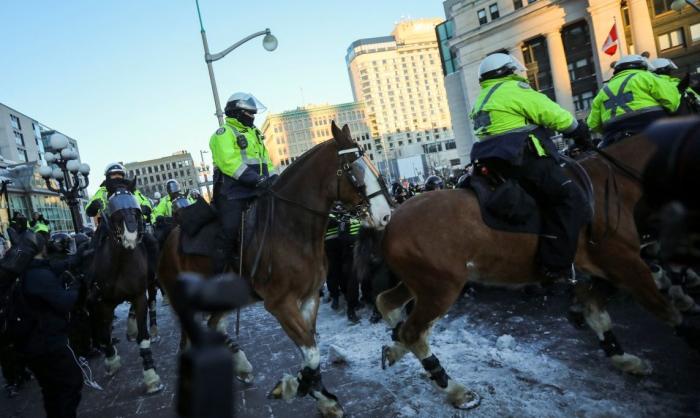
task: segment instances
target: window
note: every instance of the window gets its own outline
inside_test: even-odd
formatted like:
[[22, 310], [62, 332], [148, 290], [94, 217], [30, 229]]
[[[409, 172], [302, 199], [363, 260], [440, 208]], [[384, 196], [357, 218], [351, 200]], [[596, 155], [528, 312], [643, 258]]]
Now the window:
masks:
[[16, 144], [20, 146], [24, 146], [25, 144], [23, 136], [24, 135], [19, 132], [15, 131], [13, 131], [15, 138], [15, 140]]
[[481, 25], [485, 24], [488, 22], [486, 13], [485, 9], [481, 9], [479, 10], [478, 10], [477, 14], [480, 26]]
[[20, 121], [18, 117], [14, 115], [10, 115], [11, 120], [11, 124], [14, 129], [21, 130], [21, 126]]
[[653, 1], [654, 5], [654, 11], [656, 15], [658, 15], [672, 10], [671, 7], [672, 2], [673, 4], [673, 0], [655, 0]]
[[489, 11], [491, 16], [491, 20], [494, 20], [499, 18], [500, 16], [497, 2], [493, 4], [489, 5]]
[[523, 1], [521, 0], [513, 0], [513, 2], [515, 10], [517, 10], [523, 7]]
[[161, 171], [165, 171], [164, 165], [162, 164], [160, 164], [160, 169]]
[[[152, 174], [153, 170], [152, 172], [152, 168], [150, 165], [148, 168], [148, 173], [151, 174]], [[151, 176], [151, 181], [153, 181], [152, 178]]]
[[27, 162], [28, 161], [27, 154], [26, 150], [19, 148], [17, 148], [18, 153], [19, 157], [19, 160], [23, 162]]
[[547, 95], [550, 99], [555, 100], [551, 67], [549, 59], [547, 46], [544, 37], [538, 37], [527, 42], [523, 45], [522, 50], [527, 71], [527, 77], [532, 87], [542, 93]]
[[594, 91], [589, 91], [587, 92], [583, 92], [579, 94], [575, 94], [573, 97], [574, 102], [576, 111], [583, 111], [587, 110], [591, 108], [591, 104], [594, 97]]
[[696, 24], [690, 26], [690, 30], [691, 40], [693, 42], [699, 42], [700, 40], [700, 23], [696, 23]]
[[659, 48], [661, 51], [684, 45], [684, 40], [683, 29], [682, 28], [660, 35], [658, 37]]

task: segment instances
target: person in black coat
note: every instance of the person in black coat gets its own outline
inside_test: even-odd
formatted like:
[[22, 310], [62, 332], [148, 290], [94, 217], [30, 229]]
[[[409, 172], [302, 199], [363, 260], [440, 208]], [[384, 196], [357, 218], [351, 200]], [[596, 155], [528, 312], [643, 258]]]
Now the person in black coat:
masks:
[[41, 250], [34, 259], [23, 276], [23, 292], [27, 306], [33, 313], [36, 321], [26, 339], [18, 343], [18, 350], [26, 360], [28, 366], [36, 378], [42, 389], [45, 410], [48, 418], [58, 418], [75, 417], [80, 400], [83, 381], [82, 373], [73, 352], [68, 345], [68, 315], [78, 299], [78, 283], [65, 283], [54, 270], [48, 260], [45, 242], [40, 245]]

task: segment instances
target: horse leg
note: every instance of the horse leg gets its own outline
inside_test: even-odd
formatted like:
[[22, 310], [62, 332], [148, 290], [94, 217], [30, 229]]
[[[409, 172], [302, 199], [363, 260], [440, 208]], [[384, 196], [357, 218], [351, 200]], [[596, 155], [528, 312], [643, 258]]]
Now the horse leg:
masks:
[[131, 342], [132, 341], [136, 341], [138, 332], [138, 329], [135, 308], [133, 303], [132, 303], [129, 310], [127, 322], [126, 333], [126, 340]]
[[253, 380], [253, 368], [246, 355], [240, 347], [228, 334], [225, 326], [220, 326], [226, 321], [221, 321], [225, 314], [224, 312], [218, 312], [216, 313], [212, 313], [208, 321], [208, 325], [210, 329], [216, 329], [225, 336], [225, 343], [232, 354], [234, 366], [234, 374], [239, 380], [245, 383], [251, 383]]
[[295, 299], [287, 297], [283, 299], [274, 300], [266, 299], [265, 308], [275, 316], [288, 336], [293, 340], [302, 353], [303, 359], [301, 371], [295, 376], [285, 374], [269, 394], [270, 398], [290, 400], [295, 396], [311, 395], [316, 401], [318, 409], [323, 417], [342, 417], [344, 412], [336, 396], [329, 392], [323, 384], [320, 367], [320, 353], [315, 341], [312, 322], [319, 300], [317, 291], [299, 304]]
[[636, 301], [655, 316], [675, 329], [677, 334], [686, 340], [689, 345], [696, 350], [700, 349], [700, 331], [683, 321], [682, 315], [668, 299], [664, 298], [657, 288], [649, 269], [643, 261], [635, 254], [611, 259], [610, 265], [605, 266], [604, 270], [609, 279], [632, 294]]
[[639, 375], [647, 375], [651, 373], [652, 369], [651, 365], [638, 357], [625, 352], [618, 341], [612, 330], [611, 318], [606, 310], [606, 306], [612, 286], [599, 278], [593, 278], [590, 283], [580, 282], [576, 285], [576, 297], [583, 305], [583, 314], [585, 321], [597, 335], [601, 348], [614, 366], [624, 372]]
[[104, 362], [107, 376], [113, 376], [121, 367], [121, 360], [116, 348], [113, 344], [111, 334], [113, 318], [115, 306], [102, 303], [97, 306], [98, 313], [99, 329], [98, 333], [99, 343], [103, 350], [105, 357]]
[[154, 277], [150, 282], [148, 289], [148, 309], [149, 331], [151, 337], [151, 341], [155, 343], [159, 341], [160, 337], [158, 333], [157, 318], [157, 308], [156, 304], [157, 296], [157, 286]]
[[474, 392], [452, 379], [441, 365], [439, 360], [431, 351], [428, 339], [430, 331], [435, 321], [447, 312], [460, 294], [461, 289], [451, 289], [447, 287], [433, 290], [441, 290], [441, 294], [434, 294], [429, 297], [417, 297], [415, 306], [405, 322], [398, 328], [397, 339], [417, 357], [435, 385], [439, 390], [446, 394], [448, 400], [454, 407], [462, 409], [470, 409], [479, 405], [480, 397]]
[[139, 345], [139, 353], [142, 359], [143, 369], [143, 376], [147, 395], [161, 391], [163, 388], [160, 378], [156, 372], [150, 344], [151, 344], [147, 326], [147, 302], [146, 292], [143, 292], [134, 299], [132, 303], [135, 309], [138, 327], [138, 332], [137, 341]]
[[400, 321], [403, 307], [414, 297], [403, 282], [399, 282], [396, 286], [381, 293], [376, 300], [376, 306], [382, 316], [389, 325], [393, 329], [392, 334], [393, 346], [382, 346], [382, 368], [385, 369], [387, 364], [391, 366], [401, 359], [409, 350], [398, 340], [398, 333], [399, 327], [403, 324]]

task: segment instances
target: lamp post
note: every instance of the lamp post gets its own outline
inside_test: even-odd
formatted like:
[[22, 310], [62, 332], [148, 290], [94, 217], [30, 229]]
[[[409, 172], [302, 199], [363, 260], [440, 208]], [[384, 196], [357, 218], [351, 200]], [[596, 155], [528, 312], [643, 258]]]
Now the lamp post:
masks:
[[[44, 157], [48, 165], [39, 167], [39, 173], [45, 181], [48, 189], [61, 195], [62, 200], [66, 201], [71, 213], [73, 226], [76, 233], [80, 232], [82, 225], [82, 220], [79, 208], [79, 202], [80, 192], [88, 186], [89, 182], [88, 176], [91, 168], [86, 164], [82, 164], [78, 159], [78, 152], [69, 147], [69, 142], [67, 138], [61, 134], [55, 132], [51, 137], [49, 142], [50, 148], [55, 152], [46, 152]], [[58, 188], [53, 186], [52, 179], [58, 183]], [[53, 168], [49, 164], [53, 164], [57, 167]]]
[[209, 50], [208, 42], [202, 19], [198, 0], [196, 0], [197, 11], [199, 19], [201, 36], [205, 53], [205, 61], [207, 64], [216, 110], [216, 115], [220, 126], [224, 125], [224, 114], [222, 111], [217, 87], [213, 70], [212, 62], [217, 61], [223, 58], [232, 51], [252, 39], [264, 35], [263, 42], [263, 47], [268, 51], [272, 52], [278, 47], [278, 40], [271, 32], [269, 28], [252, 34], [242, 39], [219, 53], [211, 54]]
[[695, 9], [696, 11], [700, 12], [700, 6], [699, 6], [692, 0], [674, 0], [671, 5], [671, 8], [676, 11], [680, 13], [685, 5], [689, 5]]
[[212, 196], [209, 184], [208, 177], [209, 166], [205, 164], [204, 155], [205, 153], [209, 153], [209, 151], [205, 150], [200, 150], [201, 163], [200, 168], [200, 172], [203, 174], [205, 187], [207, 194], [207, 198], [210, 202]]

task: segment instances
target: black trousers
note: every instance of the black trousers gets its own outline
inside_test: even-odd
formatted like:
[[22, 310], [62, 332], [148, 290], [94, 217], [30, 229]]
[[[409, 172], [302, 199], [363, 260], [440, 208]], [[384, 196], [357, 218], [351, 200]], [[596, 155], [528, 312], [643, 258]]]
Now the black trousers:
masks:
[[25, 375], [25, 365], [23, 359], [17, 354], [15, 346], [6, 337], [0, 336], [0, 368], [6, 383], [14, 385], [21, 383]]
[[42, 390], [44, 406], [48, 418], [74, 418], [80, 401], [83, 382], [82, 373], [67, 345], [58, 350], [36, 357], [27, 360], [28, 366], [36, 378]]
[[556, 270], [566, 269], [572, 265], [576, 253], [579, 233], [585, 220], [587, 207], [582, 193], [578, 186], [567, 176], [563, 168], [552, 157], [538, 157], [532, 149], [528, 148], [525, 152], [522, 164], [518, 166], [510, 166], [506, 168], [506, 175], [518, 179], [523, 186], [535, 197], [542, 212], [542, 229], [538, 247], [538, 262], [549, 269]]
[[354, 240], [336, 239], [326, 240], [326, 252], [329, 263], [327, 282], [327, 286], [331, 297], [335, 299], [339, 297], [341, 292], [344, 294], [349, 308], [353, 309], [359, 307], [359, 302], [360, 286], [358, 278], [353, 269], [353, 248]]
[[[244, 210], [252, 198], [238, 199], [229, 199], [225, 196], [215, 196], [215, 207], [218, 212], [221, 225], [221, 227], [216, 236], [216, 246], [217, 250], [214, 256], [214, 272], [222, 272], [227, 262], [231, 262], [234, 258], [237, 250], [236, 246], [240, 232], [241, 217]], [[238, 266], [233, 266], [236, 271]]]

